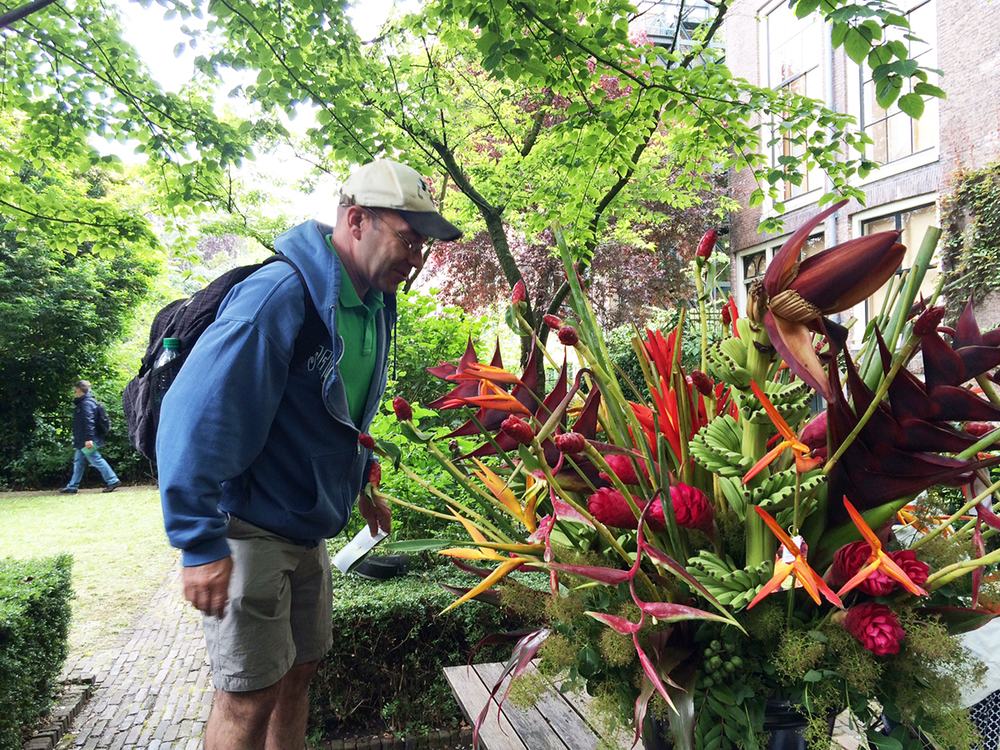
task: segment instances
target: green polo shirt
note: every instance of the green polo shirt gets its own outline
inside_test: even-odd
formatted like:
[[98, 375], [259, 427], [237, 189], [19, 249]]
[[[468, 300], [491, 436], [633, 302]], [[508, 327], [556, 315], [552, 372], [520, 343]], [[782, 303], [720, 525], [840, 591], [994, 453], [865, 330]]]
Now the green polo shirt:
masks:
[[[346, 393], [351, 417], [355, 424], [360, 426], [367, 401], [376, 361], [376, 340], [377, 334], [375, 318], [377, 311], [384, 307], [383, 294], [371, 288], [362, 302], [345, 268], [341, 262], [340, 293], [338, 299], [336, 318], [336, 332], [344, 343], [344, 353], [338, 368]], [[329, 235], [326, 239], [327, 247], [336, 252]]]

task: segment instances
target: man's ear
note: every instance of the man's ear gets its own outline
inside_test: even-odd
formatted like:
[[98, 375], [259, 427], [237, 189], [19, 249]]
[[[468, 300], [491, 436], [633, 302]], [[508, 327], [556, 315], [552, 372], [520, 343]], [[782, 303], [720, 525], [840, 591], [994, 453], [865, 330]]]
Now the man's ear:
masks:
[[343, 218], [350, 233], [356, 240], [360, 240], [364, 221], [368, 213], [361, 207], [356, 205], [346, 207]]

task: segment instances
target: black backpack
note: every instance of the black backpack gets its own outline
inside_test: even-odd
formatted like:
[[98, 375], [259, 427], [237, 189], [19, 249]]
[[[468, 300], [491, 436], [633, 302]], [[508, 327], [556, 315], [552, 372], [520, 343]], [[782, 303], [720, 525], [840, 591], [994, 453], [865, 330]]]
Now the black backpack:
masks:
[[109, 416], [103, 403], [98, 401], [95, 408], [94, 415], [95, 432], [98, 437], [102, 439], [110, 432], [111, 426]]
[[[173, 301], [156, 314], [151, 326], [149, 343], [138, 373], [126, 386], [123, 392], [123, 406], [130, 442], [144, 457], [155, 461], [155, 448], [161, 401], [199, 337], [215, 319], [221, 303], [232, 288], [268, 263], [282, 260], [292, 266], [302, 283], [306, 300], [305, 320], [296, 339], [291, 366], [298, 366], [312, 355], [317, 347], [328, 335], [327, 328], [316, 310], [301, 272], [289, 258], [276, 253], [262, 263], [238, 267], [224, 274], [190, 297]], [[179, 355], [159, 368], [153, 366], [164, 350], [163, 341], [166, 337], [179, 339]]]

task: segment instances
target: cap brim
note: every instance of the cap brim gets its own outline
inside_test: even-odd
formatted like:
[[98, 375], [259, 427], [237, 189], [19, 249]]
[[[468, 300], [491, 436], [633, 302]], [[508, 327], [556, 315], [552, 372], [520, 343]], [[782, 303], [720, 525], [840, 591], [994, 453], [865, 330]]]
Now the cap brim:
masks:
[[395, 209], [398, 214], [402, 217], [413, 230], [422, 236], [448, 241], [458, 240], [462, 235], [462, 231], [445, 219], [438, 212], [414, 212]]

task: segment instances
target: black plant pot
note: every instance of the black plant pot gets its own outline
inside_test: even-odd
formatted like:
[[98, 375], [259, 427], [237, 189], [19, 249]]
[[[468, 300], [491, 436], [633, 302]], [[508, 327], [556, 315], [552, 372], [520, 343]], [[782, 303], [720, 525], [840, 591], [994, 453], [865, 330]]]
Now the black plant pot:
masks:
[[[765, 709], [764, 730], [768, 735], [767, 750], [807, 750], [805, 731], [809, 721], [796, 710], [795, 705], [786, 701], [768, 700]], [[671, 750], [673, 745], [670, 733], [669, 724], [666, 720], [661, 721], [649, 712], [643, 724], [642, 738], [645, 750]], [[837, 713], [833, 713], [827, 718], [829, 735], [832, 736]]]
[[387, 580], [406, 571], [408, 567], [409, 556], [405, 554], [385, 555], [369, 556], [356, 565], [353, 570], [356, 574], [365, 579], [378, 581]]

